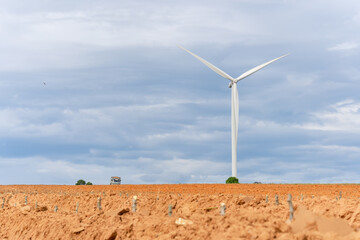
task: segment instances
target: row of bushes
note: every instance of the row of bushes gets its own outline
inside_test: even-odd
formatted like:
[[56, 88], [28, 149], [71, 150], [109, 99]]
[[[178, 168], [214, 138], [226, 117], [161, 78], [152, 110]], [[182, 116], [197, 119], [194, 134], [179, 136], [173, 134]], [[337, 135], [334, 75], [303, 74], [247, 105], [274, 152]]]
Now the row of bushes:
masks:
[[[226, 184], [237, 183], [239, 183], [238, 179], [235, 177], [230, 177], [226, 180]], [[261, 184], [261, 182], [255, 181], [257, 182], [252, 182], [255, 184]]]
[[86, 182], [85, 180], [81, 179], [80, 180], [79, 179], [75, 185], [94, 185], [90, 182]]

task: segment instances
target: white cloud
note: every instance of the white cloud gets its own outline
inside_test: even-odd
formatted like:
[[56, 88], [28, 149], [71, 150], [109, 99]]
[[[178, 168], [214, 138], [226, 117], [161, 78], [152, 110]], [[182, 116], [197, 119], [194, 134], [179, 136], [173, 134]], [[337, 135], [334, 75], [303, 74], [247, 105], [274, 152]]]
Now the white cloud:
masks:
[[358, 48], [359, 44], [356, 42], [345, 42], [338, 44], [332, 47], [329, 47], [328, 50], [331, 51], [337, 51], [348, 50], [352, 50]]
[[358, 24], [360, 24], [360, 11], [358, 11], [352, 18], [351, 20], [355, 23]]
[[360, 147], [356, 146], [352, 146], [332, 145], [326, 145], [316, 144], [313, 144], [309, 145], [300, 145], [292, 147], [289, 147], [283, 148], [288, 150], [295, 149], [308, 150], [323, 151], [328, 153], [326, 154], [343, 153], [360, 153]]
[[297, 73], [295, 74], [290, 74], [286, 75], [286, 80], [290, 83], [292, 87], [307, 87], [313, 85], [314, 82], [319, 80], [319, 75], [318, 75], [314, 73], [305, 74]]
[[312, 130], [335, 131], [360, 132], [360, 103], [353, 100], [344, 100], [329, 106], [327, 111], [323, 111], [315, 112], [311, 114], [313, 121], [306, 123], [297, 125], [297, 127]]
[[[104, 166], [100, 160], [95, 163], [90, 162], [95, 160], [88, 157], [90, 156], [72, 156], [70, 160], [58, 159], [49, 159], [45, 157], [37, 156], [38, 157], [14, 158], [0, 158], [0, 166], [3, 171], [10, 171], [15, 173], [11, 176], [0, 175], [0, 182], [3, 184], [52, 184], [58, 182], [65, 184], [74, 184], [77, 180], [81, 178], [96, 184], [108, 184], [111, 176], [116, 175], [121, 176], [123, 184], [133, 184], [160, 183], [164, 183], [164, 178], [169, 183], [177, 183], [180, 181], [183, 183], [224, 182], [224, 173], [228, 167], [228, 163], [214, 162], [207, 160], [189, 159], [177, 158], [161, 160], [160, 159], [146, 158], [141, 157], [137, 159], [102, 159], [110, 162], [110, 165]], [[80, 158], [87, 159], [85, 162], [80, 162]], [[78, 162], [74, 163], [75, 157]]]
[[[95, 4], [79, 9], [48, 9], [41, 11], [30, 11], [26, 12], [8, 11], [1, 12], [0, 32], [2, 39], [0, 46], [2, 53], [0, 60], [0, 70], [18, 70], [72, 68], [98, 65], [105, 59], [98, 59], [95, 55], [102, 51], [117, 51], [121, 54], [120, 49], [135, 47], [174, 47], [178, 42], [187, 45], [197, 43], [214, 43], [214, 39], [219, 34], [223, 35], [223, 43], [232, 43], [240, 41], [239, 35], [244, 36], [252, 36], [260, 33], [261, 23], [245, 13], [241, 14], [229, 14], [226, 8], [214, 8], [206, 5], [193, 3], [191, 8], [182, 4], [163, 4], [160, 8], [155, 4], [125, 2], [116, 4]], [[211, 25], [215, 31], [201, 31]], [[258, 27], [250, 27], [245, 23], [252, 19], [252, 25]], [[227, 18], [222, 17], [221, 12], [226, 12]]]
[[[134, 172], [133, 167], [131, 166], [119, 166], [119, 164], [115, 164], [112, 166], [104, 166], [98, 163], [90, 163], [92, 159], [88, 160], [84, 163], [80, 163], [81, 158], [86, 159], [88, 156], [72, 156], [69, 160], [59, 159], [51, 159], [41, 156], [33, 156], [35, 157], [13, 158], [0, 158], [0, 166], [3, 171], [8, 171], [13, 173], [11, 176], [3, 174], [0, 177], [0, 182], [7, 184], [55, 184], [61, 182], [64, 184], [74, 184], [78, 179], [82, 178], [95, 184], [108, 184], [111, 175], [121, 174], [124, 173], [127, 179], [127, 182], [132, 181], [139, 181], [139, 179], [134, 178], [125, 174], [127, 172]], [[79, 162], [75, 164], [74, 160]]]
[[[154, 98], [154, 97], [142, 103], [125, 105], [82, 108], [77, 109], [54, 107], [32, 108], [10, 108], [0, 109], [0, 132], [3, 137], [7, 137], [15, 139], [27, 138], [46, 138], [51, 139], [55, 138], [57, 142], [99, 144], [111, 146], [115, 146], [121, 142], [127, 141], [136, 142], [145, 145], [156, 145], [162, 142], [171, 140], [182, 141], [209, 141], [224, 138], [229, 132], [224, 133], [222, 130], [224, 126], [228, 126], [229, 119], [222, 116], [200, 117], [199, 114], [187, 115], [191, 107], [187, 108], [182, 106], [193, 105], [199, 105], [203, 107], [213, 107], [219, 104], [219, 101], [214, 100]], [[168, 122], [173, 126], [170, 128], [160, 126], [163, 122]], [[176, 123], [182, 119], [186, 120], [190, 123]], [[173, 118], [177, 121], [171, 123]], [[51, 101], [46, 106], [51, 106]], [[141, 133], [141, 129], [147, 130]]]
[[230, 117], [228, 118], [224, 116], [200, 117], [196, 117], [190, 124], [181, 124], [178, 130], [172, 129], [168, 129], [171, 131], [165, 132], [148, 134], [142, 137], [139, 141], [144, 145], [151, 145], [155, 144], [157, 145], [165, 143], [170, 141], [181, 142], [198, 142], [204, 144], [215, 141], [220, 142], [229, 137], [230, 133], [230, 129], [227, 123]]
[[[352, 183], [357, 182], [360, 175], [350, 164], [349, 167], [340, 167], [332, 162], [330, 165], [328, 160], [325, 162], [320, 159], [312, 162], [303, 162], [299, 161], [293, 162], [270, 161], [261, 165], [261, 168], [254, 168], [250, 171], [243, 171], [239, 176], [239, 182], [247, 182], [251, 183], [255, 181], [259, 181], [263, 183]], [[342, 161], [340, 165], [345, 165]]]

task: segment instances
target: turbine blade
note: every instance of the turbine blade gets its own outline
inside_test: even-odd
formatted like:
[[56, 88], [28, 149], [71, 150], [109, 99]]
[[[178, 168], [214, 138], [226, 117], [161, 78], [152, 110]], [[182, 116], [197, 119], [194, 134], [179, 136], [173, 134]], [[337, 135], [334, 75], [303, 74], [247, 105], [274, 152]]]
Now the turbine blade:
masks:
[[270, 64], [290, 54], [286, 54], [284, 55], [283, 55], [279, 57], [265, 63], [251, 69], [241, 75], [237, 78], [236, 77], [236, 82], [241, 80], [256, 72]]
[[204, 59], [193, 53], [183, 47], [179, 46], [177, 47], [179, 47], [187, 52], [196, 58], [212, 70], [221, 76], [231, 81], [235, 81], [235, 79], [220, 69], [215, 66]]

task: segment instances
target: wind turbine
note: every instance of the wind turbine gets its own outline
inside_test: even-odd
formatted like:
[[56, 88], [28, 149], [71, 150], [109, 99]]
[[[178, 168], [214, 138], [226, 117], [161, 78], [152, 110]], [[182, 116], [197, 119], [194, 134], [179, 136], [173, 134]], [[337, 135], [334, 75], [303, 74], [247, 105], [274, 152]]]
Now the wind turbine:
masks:
[[231, 127], [232, 135], [231, 133], [232, 145], [232, 176], [237, 178], [237, 145], [238, 131], [239, 109], [239, 102], [237, 86], [237, 82], [247, 77], [263, 68], [272, 63], [288, 55], [286, 54], [255, 67], [247, 71], [236, 78], [232, 77], [223, 71], [207, 61], [186, 49], [180, 46], [178, 46], [196, 58], [212, 70], [221, 76], [229, 80], [230, 80], [229, 86], [232, 90], [231, 95]]

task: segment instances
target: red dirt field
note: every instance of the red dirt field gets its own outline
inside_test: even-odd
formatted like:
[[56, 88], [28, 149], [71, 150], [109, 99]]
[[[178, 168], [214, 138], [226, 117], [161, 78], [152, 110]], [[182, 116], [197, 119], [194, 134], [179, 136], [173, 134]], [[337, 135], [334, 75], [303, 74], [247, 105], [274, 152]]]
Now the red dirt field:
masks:
[[[173, 185], [98, 185], [93, 186], [23, 185], [0, 186], [0, 239], [148, 239], [304, 239], [360, 239], [360, 185], [344, 184], [346, 185], [278, 184], [175, 184]], [[290, 222], [289, 215], [288, 193], [292, 195], [292, 201], [294, 208], [294, 219]], [[224, 217], [220, 213], [220, 203], [225, 203], [226, 211]], [[132, 211], [133, 196], [137, 196], [136, 211]], [[279, 195], [279, 205], [275, 204], [275, 194]], [[169, 204], [172, 206], [172, 216], [168, 215]], [[101, 209], [98, 209], [98, 200], [101, 196]]]

